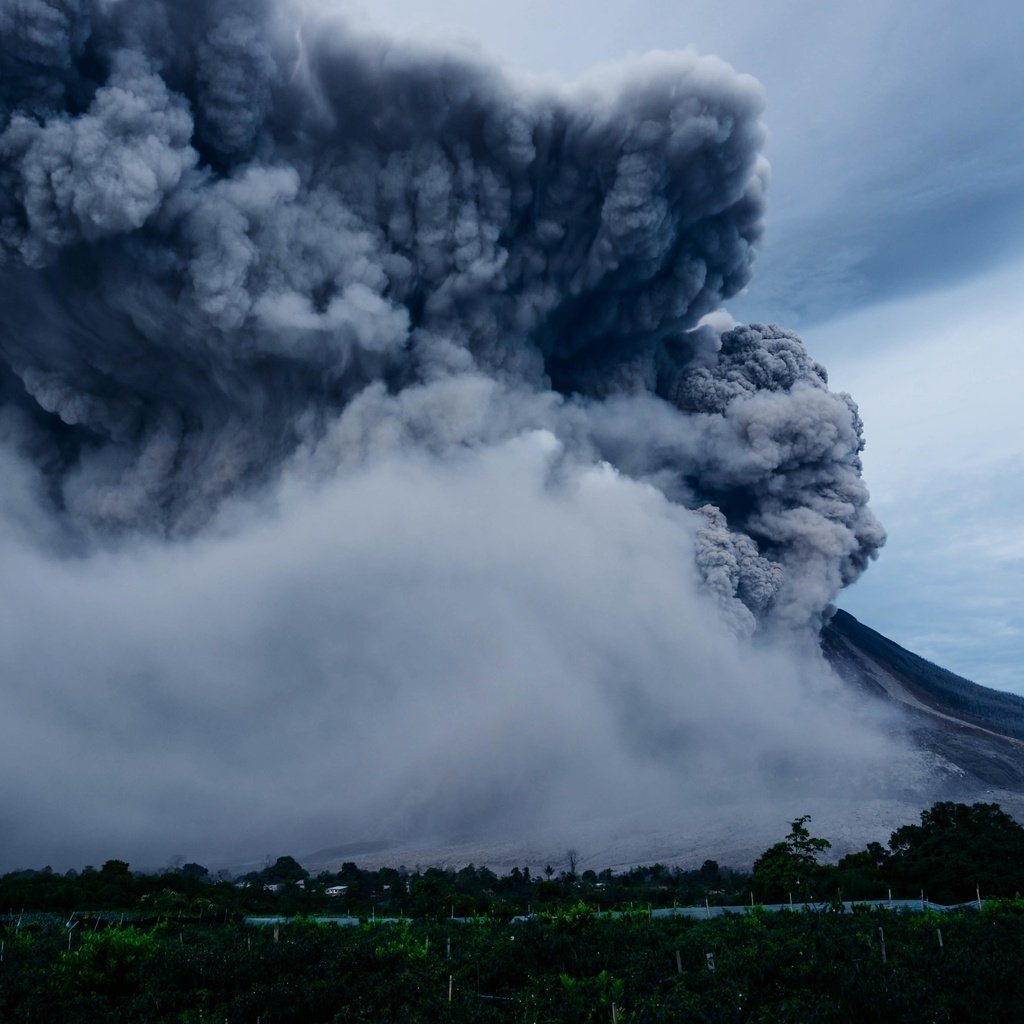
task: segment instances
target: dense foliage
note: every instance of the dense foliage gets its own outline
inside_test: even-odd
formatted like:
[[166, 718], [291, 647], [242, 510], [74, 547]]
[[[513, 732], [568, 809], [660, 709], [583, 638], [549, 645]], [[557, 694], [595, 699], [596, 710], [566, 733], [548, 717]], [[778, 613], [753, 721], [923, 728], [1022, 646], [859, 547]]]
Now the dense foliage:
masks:
[[317, 1024], [321, 1022], [639, 1022], [716, 1022], [1019, 1021], [1024, 991], [1024, 904], [1013, 901], [943, 916], [875, 911], [843, 915], [826, 912], [754, 913], [705, 921], [650, 919], [644, 914], [600, 918], [584, 908], [522, 922], [419, 922], [337, 927], [300, 918], [279, 928], [235, 925], [182, 928], [166, 924], [148, 930], [116, 925], [72, 936], [71, 949], [62, 922], [7, 928], [0, 972], [0, 1021], [81, 1024], [153, 1022], [251, 1024]]

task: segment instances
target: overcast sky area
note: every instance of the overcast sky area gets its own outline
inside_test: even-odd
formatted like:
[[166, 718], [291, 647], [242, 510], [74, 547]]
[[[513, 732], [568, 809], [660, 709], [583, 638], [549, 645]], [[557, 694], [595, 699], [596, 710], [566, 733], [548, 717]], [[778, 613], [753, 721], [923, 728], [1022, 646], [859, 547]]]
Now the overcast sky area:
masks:
[[451, 0], [376, 0], [369, 20], [397, 32], [462, 40], [518, 68], [570, 78], [629, 52], [690, 47], [725, 58], [739, 71], [753, 74], [767, 90], [768, 157], [772, 166], [765, 241], [746, 292], [727, 305], [737, 320], [779, 323], [800, 333], [811, 354], [829, 368], [831, 386], [852, 392], [866, 424], [865, 478], [890, 539], [879, 560], [839, 602], [861, 620], [927, 658], [980, 683], [1024, 694], [1024, 549], [1021, 542], [1024, 452], [1019, 395], [1024, 373], [1024, 81], [1018, 46], [1024, 34], [1024, 6], [1009, 0], [834, 4], [795, 0], [670, 0], [499, 4]]

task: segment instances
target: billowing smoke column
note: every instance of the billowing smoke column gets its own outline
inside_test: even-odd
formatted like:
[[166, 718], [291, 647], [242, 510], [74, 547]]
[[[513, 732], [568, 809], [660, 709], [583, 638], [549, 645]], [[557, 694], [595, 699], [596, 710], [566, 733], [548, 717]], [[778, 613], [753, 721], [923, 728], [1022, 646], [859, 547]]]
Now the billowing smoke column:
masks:
[[518, 82], [475, 58], [396, 45], [348, 26], [303, 21], [291, 7], [236, 2], [0, 0], [0, 440], [34, 495], [27, 507], [10, 499], [7, 517], [38, 545], [71, 558], [218, 535], [240, 503], [316, 481], [336, 481], [399, 453], [449, 461], [530, 435], [552, 438], [551, 487], [581, 468], [604, 465], [663, 494], [677, 511], [700, 573], [733, 629], [746, 634], [815, 626], [840, 587], [853, 581], [883, 541], [860, 478], [861, 424], [850, 398], [828, 392], [825, 374], [789, 332], [757, 325], [720, 330], [700, 321], [746, 284], [762, 224], [764, 183], [760, 87], [713, 57], [654, 54], [569, 87]]

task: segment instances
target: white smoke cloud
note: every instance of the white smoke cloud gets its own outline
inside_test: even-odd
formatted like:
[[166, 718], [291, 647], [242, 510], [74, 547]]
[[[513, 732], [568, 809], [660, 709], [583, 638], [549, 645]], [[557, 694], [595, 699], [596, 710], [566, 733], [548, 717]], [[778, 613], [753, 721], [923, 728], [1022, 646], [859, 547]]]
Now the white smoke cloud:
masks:
[[6, 711], [1, 728], [5, 861], [98, 859], [112, 849], [144, 862], [180, 849], [215, 858], [243, 857], [285, 845], [297, 851], [352, 837], [449, 842], [467, 837], [526, 838], [552, 823], [610, 822], [646, 809], [652, 822], [707, 815], [714, 804], [738, 797], [768, 799], [796, 790], [810, 797], [863, 786], [889, 755], [887, 744], [850, 720], [838, 684], [809, 654], [740, 643], [703, 588], [693, 555], [699, 517], [606, 466], [576, 465], [549, 432], [538, 431], [444, 458], [398, 451], [315, 487], [295, 480], [277, 493], [273, 510], [245, 508], [206, 535], [169, 544], [144, 541], [82, 559], [59, 559], [8, 531], [1, 544], [8, 578], [20, 584], [0, 627]]

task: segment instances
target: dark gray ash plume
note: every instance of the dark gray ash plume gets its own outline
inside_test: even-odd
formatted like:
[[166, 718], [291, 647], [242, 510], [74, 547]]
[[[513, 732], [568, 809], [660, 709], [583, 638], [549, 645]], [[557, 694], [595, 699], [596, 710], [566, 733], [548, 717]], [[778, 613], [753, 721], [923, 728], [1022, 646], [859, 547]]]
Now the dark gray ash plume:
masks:
[[759, 85], [714, 58], [656, 53], [567, 87], [519, 81], [475, 58], [400, 46], [344, 24], [303, 21], [291, 7], [264, 3], [0, 0], [0, 445], [18, 485], [6, 499], [7, 529], [64, 556], [116, 558], [163, 538], [175, 545], [209, 545], [263, 505], [304, 487], [326, 486], [397, 457], [450, 463], [532, 436], [546, 437], [552, 493], [598, 465], [610, 465], [641, 507], [663, 494], [690, 550], [673, 572], [701, 574], [733, 629], [745, 634], [816, 625], [841, 586], [853, 581], [884, 540], [860, 477], [861, 424], [850, 398], [828, 392], [825, 374], [790, 332], [754, 325], [720, 332], [700, 321], [746, 284], [762, 226], [766, 177]]
[[348, 28], [283, 27], [288, 12], [235, 3], [87, 5], [7, 2], [3, 7], [2, 246], [0, 340], [8, 437], [23, 451], [42, 453], [48, 487], [73, 528], [106, 531], [195, 530], [225, 496], [268, 478], [300, 443], [314, 441], [361, 391], [379, 381], [389, 392], [474, 372], [537, 392], [552, 389], [582, 406], [619, 396], [656, 394], [679, 410], [668, 430], [694, 437], [671, 457], [640, 435], [617, 439], [649, 471], [653, 459], [675, 498], [713, 507], [702, 542], [710, 575], [759, 616], [781, 602], [804, 615], [823, 609], [839, 585], [851, 581], [881, 541], [858, 476], [859, 422], [851, 404], [826, 392], [824, 375], [792, 334], [755, 328], [726, 333], [719, 353], [692, 327], [746, 282], [761, 226], [764, 172], [759, 88], [715, 60], [657, 55], [624, 70], [617, 80], [563, 89], [520, 88], [490, 67], [442, 54], [403, 52]]

